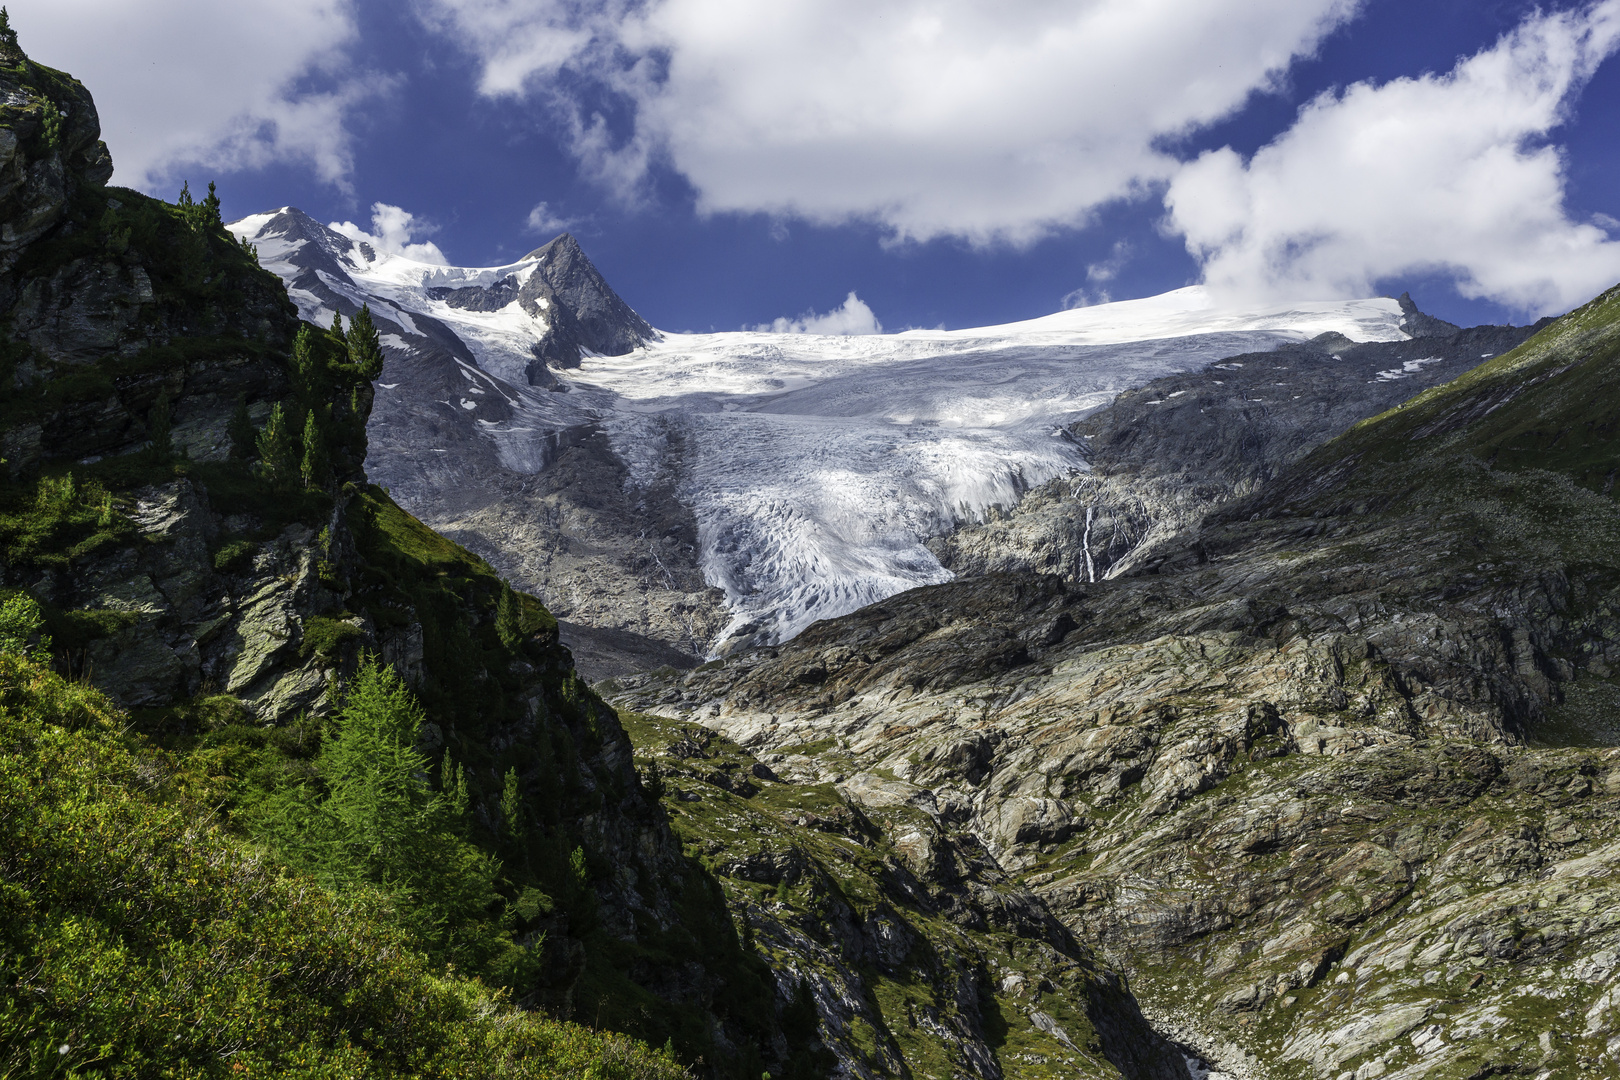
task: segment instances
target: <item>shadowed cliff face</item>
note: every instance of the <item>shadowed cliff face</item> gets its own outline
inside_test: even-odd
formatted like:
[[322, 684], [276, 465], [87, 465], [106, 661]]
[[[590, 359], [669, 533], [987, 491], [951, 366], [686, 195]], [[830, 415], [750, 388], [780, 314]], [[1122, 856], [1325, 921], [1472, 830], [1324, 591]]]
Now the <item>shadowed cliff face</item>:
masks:
[[[808, 630], [793, 642], [680, 674], [618, 681], [612, 700], [721, 731], [782, 777], [832, 784], [857, 806], [920, 806], [933, 829], [966, 831], [1085, 946], [1121, 967], [1151, 1020], [1233, 1076], [1471, 1077], [1520, 1071], [1553, 1077], [1620, 1068], [1620, 895], [1614, 870], [1620, 855], [1620, 515], [1612, 494], [1620, 460], [1620, 290], [1546, 327], [1528, 342], [1276, 469], [1258, 493], [1197, 514], [1202, 525], [1145, 547], [1116, 578], [1080, 584], [1024, 573], [992, 574], [911, 592]], [[1122, 455], [1123, 417], [1101, 415], [1090, 423]]]
[[0, 42], [0, 204], [0, 219], [6, 223], [0, 238], [0, 275], [8, 275], [24, 249], [59, 224], [70, 199], [83, 189], [103, 186], [113, 173], [112, 161], [100, 136], [99, 121], [92, 98], [77, 79], [33, 63], [16, 48]]

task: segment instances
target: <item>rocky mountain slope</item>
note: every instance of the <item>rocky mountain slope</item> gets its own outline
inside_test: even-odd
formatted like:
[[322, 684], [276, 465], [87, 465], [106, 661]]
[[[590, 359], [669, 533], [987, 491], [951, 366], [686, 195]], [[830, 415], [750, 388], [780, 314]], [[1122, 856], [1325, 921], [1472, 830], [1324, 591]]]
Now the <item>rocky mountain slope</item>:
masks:
[[321, 325], [371, 304], [388, 358], [369, 428], [373, 479], [439, 532], [468, 545], [563, 616], [564, 637], [584, 664], [600, 656], [609, 670], [690, 663], [723, 624], [721, 593], [707, 585], [697, 564], [697, 527], [691, 511], [674, 498], [670, 476], [632, 478], [590, 408], [555, 393], [568, 389], [556, 371], [579, 366], [582, 355], [620, 355], [657, 334], [615, 294], [569, 235], [560, 236], [509, 267], [470, 271], [410, 263], [332, 230], [292, 207], [231, 223], [233, 233], [254, 244], [265, 267], [281, 276], [304, 317]]
[[1196, 526], [1215, 506], [1252, 492], [1313, 449], [1353, 425], [1516, 347], [1550, 320], [1526, 327], [1480, 326], [1465, 330], [1421, 313], [1407, 295], [1399, 299], [1409, 341], [1357, 343], [1334, 333], [1267, 351], [1233, 355], [1207, 367], [1125, 391], [1112, 404], [1069, 427], [1088, 467], [1027, 494], [1017, 505], [929, 542], [943, 565], [964, 576], [1011, 570], [1055, 573], [1070, 582], [1092, 582], [1130, 569], [1138, 552]]
[[[1603, 1075], [1620, 1069], [1620, 924], [1614, 860], [1620, 857], [1620, 667], [1620, 517], [1612, 494], [1620, 452], [1613, 402], [1620, 396], [1620, 289], [1548, 326], [1519, 346], [1366, 422], [1298, 459], [1288, 442], [1216, 439], [1214, 499], [1275, 471], [1257, 492], [1187, 515], [1198, 527], [1165, 536], [1093, 582], [1068, 550], [1064, 577], [1013, 570], [916, 590], [813, 627], [783, 646], [751, 651], [691, 672], [622, 679], [606, 688], [621, 707], [718, 732], [784, 780], [825, 785], [863, 814], [908, 813], [914, 830], [896, 852], [926, 889], [951, 887], [947, 851], [976, 845], [1084, 948], [1119, 967], [1154, 1026], [1229, 1076], [1364, 1078]], [[1184, 388], [1184, 409], [1222, 407], [1214, 370], [1123, 398], [1087, 423], [1104, 456], [1130, 464], [1140, 416]], [[1275, 355], [1261, 382], [1288, 366], [1356, 363], [1355, 353]], [[1425, 356], [1474, 346], [1451, 334], [1414, 343]], [[998, 989], [1004, 1013], [1023, 1008], [1013, 982]], [[1363, 363], [1395, 374], [1411, 366], [1374, 353]], [[734, 858], [755, 841], [722, 840], [714, 858]], [[911, 1015], [878, 997], [891, 1031]], [[1330, 393], [1299, 396], [1321, 411]], [[1252, 376], [1250, 357], [1224, 369]], [[1509, 344], [1497, 334], [1478, 353]]]

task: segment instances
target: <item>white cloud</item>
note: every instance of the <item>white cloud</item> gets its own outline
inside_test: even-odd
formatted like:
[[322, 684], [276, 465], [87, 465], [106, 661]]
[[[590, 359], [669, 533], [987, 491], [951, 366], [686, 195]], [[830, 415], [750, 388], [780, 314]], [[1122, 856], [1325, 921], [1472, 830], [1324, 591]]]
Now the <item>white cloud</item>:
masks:
[[[1083, 223], [1094, 207], [1170, 177], [1178, 163], [1154, 143], [1225, 116], [1353, 13], [1357, 0], [1027, 0], [987, 6], [980, 0], [771, 0], [611, 0], [587, 6], [568, 0], [416, 0], [425, 20], [454, 36], [482, 61], [481, 90], [492, 95], [530, 93], [562, 111], [587, 172], [624, 195], [634, 192], [651, 160], [665, 158], [694, 184], [704, 212], [760, 212], [826, 223], [873, 219], [904, 239], [956, 235], [978, 242], [1032, 240], [1059, 226]], [[616, 94], [635, 119], [633, 136], [621, 137], [567, 89], [583, 78]]]
[[1069, 310], [1111, 303], [1113, 298], [1109, 290], [1103, 289], [1092, 291], [1083, 287], [1074, 290], [1062, 297], [1061, 305], [1064, 310]]
[[401, 256], [419, 262], [437, 265], [448, 265], [448, 261], [439, 248], [431, 242], [412, 243], [416, 235], [437, 231], [436, 227], [420, 221], [411, 213], [393, 205], [377, 202], [372, 205], [372, 232], [368, 232], [351, 222], [331, 222], [329, 228], [354, 240], [367, 243], [380, 252]]
[[871, 308], [851, 290], [842, 305], [823, 314], [808, 312], [796, 319], [778, 318], [769, 324], [761, 324], [750, 328], [757, 331], [768, 332], [835, 336], [881, 334], [883, 329]]
[[526, 219], [526, 227], [531, 232], [543, 234], [556, 234], [566, 231], [576, 224], [575, 219], [564, 217], [554, 212], [545, 201], [541, 201], [531, 210]]
[[370, 73], [350, 73], [344, 65], [343, 51], [357, 36], [352, 0], [103, 0], [44, 0], [13, 6], [12, 23], [31, 58], [75, 74], [93, 93], [121, 184], [156, 190], [168, 198], [186, 165], [226, 171], [294, 160], [310, 167], [321, 180], [345, 187], [353, 166], [351, 142], [344, 122], [358, 105], [390, 89], [392, 80]]
[[1567, 119], [1575, 94], [1620, 41], [1620, 0], [1606, 0], [1583, 10], [1535, 14], [1492, 47], [1460, 62], [1451, 73], [1354, 85], [1340, 93], [1325, 93], [1303, 109], [1293, 127], [1245, 162], [1229, 148], [1205, 154], [1179, 171], [1167, 192], [1168, 229], [1185, 234], [1188, 249], [1203, 261], [1208, 284], [1233, 292], [1295, 296], [1368, 295], [1380, 278], [1434, 271], [1454, 274], [1459, 291], [1537, 314], [1565, 310], [1620, 280], [1620, 243], [1609, 240], [1601, 225], [1573, 222], [1564, 212], [1564, 160], [1544, 139]]

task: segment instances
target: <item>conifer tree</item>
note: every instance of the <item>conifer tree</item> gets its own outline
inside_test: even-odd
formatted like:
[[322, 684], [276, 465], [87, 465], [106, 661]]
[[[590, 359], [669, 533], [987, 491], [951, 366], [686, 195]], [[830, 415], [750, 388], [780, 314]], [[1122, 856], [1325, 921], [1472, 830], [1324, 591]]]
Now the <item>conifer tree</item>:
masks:
[[448, 804], [452, 816], [457, 823], [462, 823], [470, 808], [470, 798], [466, 782], [466, 774], [462, 766], [451, 758], [448, 747], [441, 761], [441, 791]]
[[509, 937], [486, 914], [499, 897], [494, 887], [500, 864], [461, 837], [467, 788], [458, 768], [448, 765], [438, 793], [428, 785], [428, 759], [417, 749], [424, 717], [419, 703], [397, 674], [368, 654], [342, 700], [314, 767], [325, 788], [324, 795], [304, 785], [284, 789], [254, 811], [249, 825], [258, 836], [276, 846], [285, 860], [336, 885], [366, 881], [395, 896], [402, 918], [441, 956], [474, 966], [510, 945]]
[[503, 580], [497, 607], [495, 626], [498, 637], [508, 649], [517, 649], [523, 638], [521, 607], [511, 586]]
[[322, 485], [328, 479], [329, 467], [324, 440], [320, 431], [315, 411], [311, 409], [307, 414], [303, 434], [303, 452], [300, 470], [304, 485], [308, 487], [316, 487]]
[[61, 139], [61, 113], [53, 101], [47, 98], [44, 102], [42, 109], [42, 138], [46, 147], [53, 151], [60, 147]]
[[220, 199], [217, 194], [215, 182], [211, 181], [208, 187], [208, 194], [201, 205], [203, 214], [203, 225], [213, 229], [223, 229], [224, 225], [222, 218]]
[[235, 460], [245, 461], [251, 459], [256, 453], [257, 431], [252, 421], [247, 402], [246, 394], [238, 394], [234, 410], [226, 428], [231, 444], [230, 457]]
[[0, 6], [0, 44], [14, 48], [20, 47], [17, 34], [10, 24], [8, 11], [4, 6]]
[[369, 311], [369, 305], [363, 305], [360, 311], [351, 319], [347, 337], [350, 363], [356, 367], [360, 376], [369, 381], [379, 377], [383, 369], [383, 356], [380, 344], [380, 338]]
[[515, 767], [508, 769], [505, 775], [501, 802], [502, 818], [508, 837], [515, 839], [522, 837], [524, 809], [519, 779]]
[[346, 344], [346, 340], [341, 312], [335, 311], [332, 325], [330, 333], [339, 341]]
[[278, 402], [274, 405], [267, 421], [257, 438], [257, 448], [264, 477], [277, 487], [290, 485], [299, 472], [295, 440], [289, 428], [282, 404]]
[[294, 344], [290, 366], [294, 391], [301, 400], [310, 405], [320, 401], [320, 361], [316, 350], [315, 332], [305, 323], [300, 325]]

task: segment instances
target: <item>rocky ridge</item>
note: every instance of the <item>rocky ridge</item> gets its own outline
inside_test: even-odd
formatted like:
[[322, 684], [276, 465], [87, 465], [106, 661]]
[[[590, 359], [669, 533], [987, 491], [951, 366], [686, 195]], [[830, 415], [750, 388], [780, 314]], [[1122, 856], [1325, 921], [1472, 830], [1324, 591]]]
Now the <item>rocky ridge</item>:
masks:
[[[1083, 946], [1119, 968], [1156, 1027], [1229, 1076], [1463, 1078], [1514, 1072], [1549, 1078], [1620, 1069], [1620, 907], [1613, 866], [1620, 853], [1620, 691], [1613, 680], [1620, 657], [1620, 517], [1612, 500], [1619, 433], [1607, 405], [1620, 390], [1620, 292], [1610, 292], [1510, 351], [1288, 463], [1254, 493], [1189, 516], [1201, 525], [1146, 545], [1109, 579], [999, 572], [907, 593], [811, 629], [792, 642], [679, 674], [640, 676], [603, 687], [621, 707], [701, 725], [726, 736], [781, 778], [830, 786], [859, 809], [910, 806], [940, 835], [967, 834]], [[1163, 387], [1087, 421], [1119, 454], [1131, 421]], [[911, 847], [909, 868], [933, 886], [928, 858]]]

